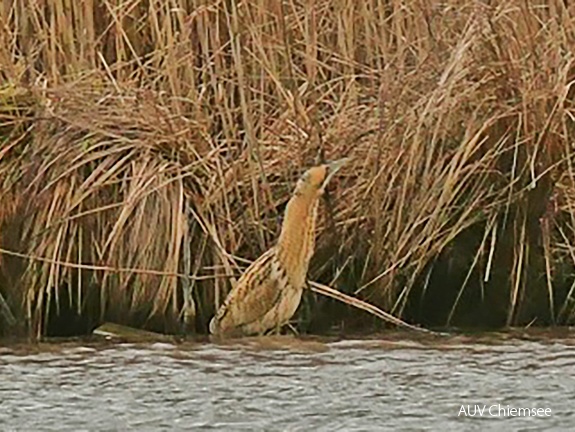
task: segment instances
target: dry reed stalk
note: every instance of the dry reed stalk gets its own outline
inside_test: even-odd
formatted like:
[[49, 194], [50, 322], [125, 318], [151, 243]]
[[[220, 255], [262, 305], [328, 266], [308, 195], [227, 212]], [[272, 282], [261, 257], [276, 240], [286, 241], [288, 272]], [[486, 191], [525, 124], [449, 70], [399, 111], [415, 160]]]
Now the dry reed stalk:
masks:
[[328, 286], [315, 282], [311, 281], [309, 282], [312, 292], [335, 299], [352, 307], [358, 309], [363, 310], [386, 322], [409, 330], [431, 334], [438, 334], [438, 333], [419, 327], [407, 323], [393, 316], [370, 304], [336, 290]]
[[[15, 252], [47, 259], [28, 266], [20, 290], [5, 296], [11, 308], [29, 319], [35, 332], [45, 332], [45, 315], [67, 298], [79, 314], [123, 316], [139, 325], [165, 317], [167, 328], [173, 328], [187, 308], [201, 331], [245, 261], [260, 255], [276, 239], [282, 210], [300, 170], [323, 159], [351, 156], [355, 162], [329, 193], [310, 278], [326, 282], [341, 277], [350, 290], [400, 317], [429, 324], [488, 324], [501, 326], [535, 322], [570, 323], [575, 317], [573, 272], [575, 261], [572, 86], [575, 9], [558, 0], [536, 5], [515, 0], [493, 6], [475, 1], [417, 2], [293, 1], [271, 2], [141, 1], [27, 2], [12, 0], [0, 6], [0, 73], [13, 88], [33, 94], [35, 119], [23, 122], [9, 100], [0, 96], [0, 138], [10, 143], [0, 149], [1, 196], [26, 196], [17, 211], [28, 216]], [[197, 280], [184, 289], [169, 275], [191, 270], [196, 275], [211, 272], [212, 280]], [[103, 263], [104, 267], [147, 269], [159, 275], [87, 270], [86, 263]], [[87, 306], [92, 292], [97, 292], [98, 307]], [[77, 263], [75, 270], [58, 263]], [[12, 217], [0, 217], [2, 226]]]

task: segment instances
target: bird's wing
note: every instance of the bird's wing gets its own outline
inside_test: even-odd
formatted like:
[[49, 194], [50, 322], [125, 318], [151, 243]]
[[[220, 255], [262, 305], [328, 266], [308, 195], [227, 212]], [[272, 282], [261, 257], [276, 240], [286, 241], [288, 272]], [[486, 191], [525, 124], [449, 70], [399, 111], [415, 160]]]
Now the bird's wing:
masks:
[[279, 270], [275, 263], [275, 249], [271, 249], [249, 266], [216, 314], [215, 320], [219, 328], [223, 332], [251, 323], [263, 317], [273, 306], [279, 300], [281, 293]]

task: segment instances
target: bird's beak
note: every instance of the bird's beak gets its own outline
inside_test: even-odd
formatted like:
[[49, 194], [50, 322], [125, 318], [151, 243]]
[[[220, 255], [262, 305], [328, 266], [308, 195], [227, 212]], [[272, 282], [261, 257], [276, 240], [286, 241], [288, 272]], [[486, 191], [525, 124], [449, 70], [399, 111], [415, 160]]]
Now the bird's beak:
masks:
[[328, 174], [326, 177], [322, 186], [322, 190], [327, 185], [334, 175], [338, 172], [341, 167], [347, 163], [350, 159], [348, 158], [342, 158], [327, 164], [326, 163], [328, 170]]

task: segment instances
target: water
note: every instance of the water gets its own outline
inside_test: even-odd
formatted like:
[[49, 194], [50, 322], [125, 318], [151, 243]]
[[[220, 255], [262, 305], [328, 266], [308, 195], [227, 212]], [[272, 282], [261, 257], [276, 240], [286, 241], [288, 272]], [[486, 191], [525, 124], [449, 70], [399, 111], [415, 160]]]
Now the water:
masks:
[[[304, 340], [287, 337], [267, 339], [249, 339], [221, 345], [187, 342], [114, 343], [93, 341], [3, 346], [0, 350], [0, 430], [88, 430], [92, 431], [157, 430], [308, 430], [323, 431], [346, 430], [366, 431], [371, 430], [571, 430], [575, 425], [574, 407], [575, 381], [575, 339], [568, 333], [561, 336], [547, 334], [455, 336], [446, 338], [415, 338], [411, 335], [395, 333], [368, 340]], [[459, 415], [462, 405], [496, 406], [520, 408], [550, 408], [550, 417], [490, 417], [487, 412], [481, 417]]]

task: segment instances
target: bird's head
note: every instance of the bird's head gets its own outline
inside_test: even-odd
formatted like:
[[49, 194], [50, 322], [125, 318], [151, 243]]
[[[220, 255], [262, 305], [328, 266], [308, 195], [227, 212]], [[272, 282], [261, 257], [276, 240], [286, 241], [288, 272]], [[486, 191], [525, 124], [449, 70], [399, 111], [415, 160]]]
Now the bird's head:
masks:
[[328, 163], [313, 167], [307, 170], [300, 178], [296, 186], [295, 193], [296, 196], [318, 197], [322, 194], [326, 186], [335, 174], [348, 160], [348, 158], [343, 158], [330, 163]]

